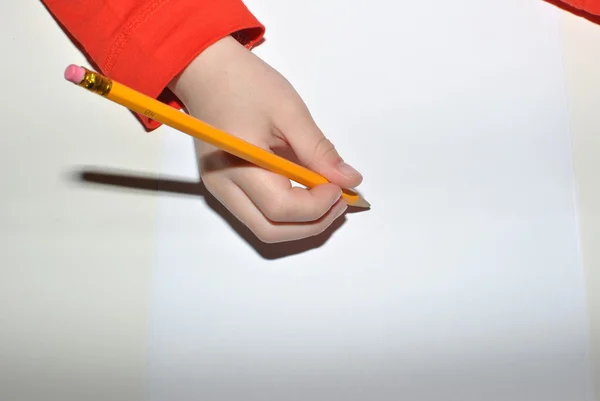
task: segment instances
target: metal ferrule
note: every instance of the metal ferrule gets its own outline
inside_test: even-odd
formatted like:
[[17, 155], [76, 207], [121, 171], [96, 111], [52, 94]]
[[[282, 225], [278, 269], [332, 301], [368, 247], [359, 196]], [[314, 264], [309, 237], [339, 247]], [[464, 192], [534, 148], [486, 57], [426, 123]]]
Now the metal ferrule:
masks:
[[112, 81], [107, 77], [90, 70], [85, 69], [85, 74], [83, 80], [79, 84], [79, 85], [99, 95], [104, 96], [109, 93], [112, 87]]

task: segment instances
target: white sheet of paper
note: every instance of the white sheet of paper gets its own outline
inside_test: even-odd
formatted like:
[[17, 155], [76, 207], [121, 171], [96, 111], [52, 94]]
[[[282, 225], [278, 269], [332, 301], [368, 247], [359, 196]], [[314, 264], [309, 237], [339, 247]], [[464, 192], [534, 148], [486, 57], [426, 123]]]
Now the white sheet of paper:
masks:
[[[290, 80], [304, 98], [322, 129], [335, 143], [343, 156], [366, 176], [361, 191], [374, 207], [368, 212], [348, 215], [343, 225], [331, 235], [292, 245], [262, 247], [228, 217], [208, 207], [200, 196], [163, 194], [159, 211], [156, 267], [149, 355], [150, 400], [252, 401], [356, 401], [439, 400], [581, 401], [592, 400], [584, 287], [579, 260], [572, 166], [556, 9], [544, 2], [459, 0], [455, 1], [301, 1], [251, 0], [246, 3], [267, 27], [267, 41], [255, 51]], [[165, 136], [164, 179], [197, 180], [198, 176], [192, 139], [170, 130]]]

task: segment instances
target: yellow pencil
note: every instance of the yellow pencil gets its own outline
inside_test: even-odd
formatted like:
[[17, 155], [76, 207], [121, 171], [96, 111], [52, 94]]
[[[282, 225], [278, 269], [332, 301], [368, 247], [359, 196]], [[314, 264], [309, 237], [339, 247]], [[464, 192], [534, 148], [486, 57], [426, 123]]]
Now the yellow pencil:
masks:
[[[322, 176], [308, 169], [216, 128], [157, 100], [143, 94], [98, 73], [76, 65], [70, 65], [65, 71], [65, 78], [74, 83], [140, 114], [213, 145], [229, 153], [265, 169], [284, 176], [306, 187], [310, 188], [330, 182]], [[370, 204], [354, 190], [348, 189], [343, 189], [342, 197], [348, 205], [363, 208], [369, 208]]]

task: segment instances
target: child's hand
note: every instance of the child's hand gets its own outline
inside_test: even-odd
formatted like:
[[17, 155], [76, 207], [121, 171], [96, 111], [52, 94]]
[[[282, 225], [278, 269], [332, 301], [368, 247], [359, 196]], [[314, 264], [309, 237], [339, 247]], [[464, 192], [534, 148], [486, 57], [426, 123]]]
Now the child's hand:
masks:
[[271, 150], [290, 147], [301, 164], [327, 178], [332, 183], [319, 186], [309, 190], [292, 186], [287, 178], [246, 163], [205, 143], [199, 144], [201, 161], [201, 177], [207, 189], [264, 242], [279, 242], [300, 239], [321, 233], [347, 209], [346, 203], [341, 198], [341, 187], [352, 188], [360, 184], [362, 175], [343, 162], [332, 143], [327, 140], [316, 125], [303, 101], [285, 78], [231, 37], [227, 37], [209, 47], [169, 86], [186, 106], [190, 114], [216, 127], [263, 148]]

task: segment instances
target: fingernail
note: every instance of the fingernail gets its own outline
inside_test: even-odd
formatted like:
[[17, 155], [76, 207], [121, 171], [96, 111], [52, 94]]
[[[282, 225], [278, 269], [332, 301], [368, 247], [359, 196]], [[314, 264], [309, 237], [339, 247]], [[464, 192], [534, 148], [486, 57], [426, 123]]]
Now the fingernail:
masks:
[[348, 164], [344, 162], [343, 162], [338, 165], [338, 170], [344, 175], [348, 177], [359, 176], [361, 175], [358, 171]]

